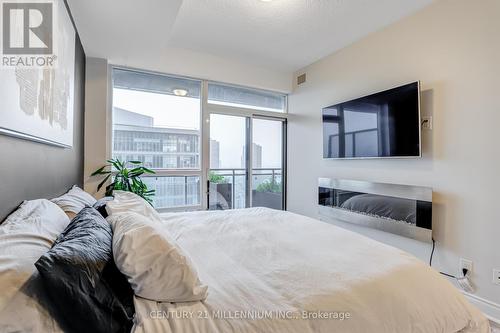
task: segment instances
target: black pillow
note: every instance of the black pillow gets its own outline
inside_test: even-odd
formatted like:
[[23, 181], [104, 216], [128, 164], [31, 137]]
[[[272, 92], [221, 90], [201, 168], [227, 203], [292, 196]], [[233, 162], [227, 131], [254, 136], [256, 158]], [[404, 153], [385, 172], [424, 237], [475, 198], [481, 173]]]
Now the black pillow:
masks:
[[125, 277], [118, 270], [113, 260], [112, 249], [112, 229], [108, 222], [92, 207], [86, 207], [77, 215], [58, 238], [50, 251], [43, 255], [35, 264], [39, 272], [49, 298], [50, 305], [49, 310], [65, 331], [72, 332], [130, 332], [134, 312], [133, 305], [133, 292]]
[[106, 204], [114, 199], [113, 197], [104, 197], [100, 199], [92, 206], [105, 218], [109, 217], [108, 216], [108, 214], [106, 210]]

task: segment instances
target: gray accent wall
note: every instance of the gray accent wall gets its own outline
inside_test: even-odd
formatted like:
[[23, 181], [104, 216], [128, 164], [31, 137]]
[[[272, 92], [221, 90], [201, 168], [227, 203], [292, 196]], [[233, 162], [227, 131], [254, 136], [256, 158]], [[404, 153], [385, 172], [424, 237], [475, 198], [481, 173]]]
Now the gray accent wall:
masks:
[[[76, 39], [75, 60], [76, 64], [75, 69], [74, 122], [74, 142], [72, 148], [62, 148], [11, 137], [0, 135], [0, 222], [25, 200], [41, 198], [51, 198], [63, 194], [73, 185], [83, 186], [84, 122], [85, 68], [85, 54], [80, 40], [77, 34]], [[2, 105], [0, 101], [0, 116], [2, 112]]]

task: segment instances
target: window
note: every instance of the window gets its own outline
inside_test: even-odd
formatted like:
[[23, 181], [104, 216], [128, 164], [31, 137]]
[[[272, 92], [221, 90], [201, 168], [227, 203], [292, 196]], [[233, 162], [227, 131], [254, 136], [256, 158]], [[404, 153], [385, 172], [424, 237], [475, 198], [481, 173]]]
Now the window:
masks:
[[200, 205], [200, 176], [169, 176], [167, 177], [148, 177], [144, 178], [145, 182], [148, 186], [148, 187], [156, 190], [154, 198], [154, 204], [156, 208], [168, 208], [192, 206], [196, 206]]
[[[143, 180], [152, 189], [156, 191], [153, 201], [154, 208], [183, 210], [194, 209], [224, 209], [263, 206], [281, 209], [286, 208], [286, 122], [287, 96], [279, 93], [249, 88], [121, 68], [113, 68], [113, 79], [112, 128], [113, 132], [112, 157], [127, 161], [142, 161], [146, 167], [155, 170], [156, 175], [144, 175]], [[209, 141], [202, 144], [202, 129], [204, 140]], [[202, 154], [202, 147], [208, 150]]]
[[145, 166], [156, 170], [157, 175], [145, 179], [146, 183], [155, 190], [154, 204], [155, 208], [170, 208], [184, 206], [200, 206], [201, 181], [200, 134], [201, 103], [200, 99], [201, 81], [115, 68], [113, 72], [113, 157], [128, 160], [140, 160]]
[[226, 85], [215, 83], [209, 83], [208, 88], [208, 103], [212, 104], [230, 106], [258, 110], [284, 113], [286, 110], [286, 95], [272, 92], [253, 89]]

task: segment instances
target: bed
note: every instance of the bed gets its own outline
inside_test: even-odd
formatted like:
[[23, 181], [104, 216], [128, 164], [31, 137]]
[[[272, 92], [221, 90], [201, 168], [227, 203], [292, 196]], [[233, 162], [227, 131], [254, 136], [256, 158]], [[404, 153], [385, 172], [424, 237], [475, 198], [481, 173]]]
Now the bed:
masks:
[[424, 263], [407, 253], [338, 227], [296, 214], [263, 208], [241, 209], [243, 210], [162, 214], [162, 223], [191, 258], [201, 279], [209, 288], [207, 300], [200, 302], [176, 303], [155, 302], [138, 297], [134, 299], [136, 311], [133, 333], [149, 332], [270, 332], [426, 332], [490, 332], [487, 320], [477, 309], [470, 305], [452, 285]]
[[[189, 259], [203, 285], [207, 288], [201, 301], [180, 302], [154, 301], [163, 289], [152, 289], [152, 297], [140, 297], [131, 280], [119, 264], [119, 255], [138, 252], [138, 248], [121, 252], [115, 251], [115, 241], [119, 234], [115, 226], [121, 215], [111, 213], [107, 220], [101, 219], [102, 225], [113, 226], [113, 255], [118, 267], [133, 288], [129, 295], [135, 309], [131, 331], [135, 333], [174, 333], [285, 332], [289, 333], [330, 332], [439, 332], [488, 333], [488, 320], [447, 281], [429, 266], [407, 253], [338, 227], [293, 213], [262, 208], [159, 214], [144, 201], [134, 195], [121, 193], [107, 204], [106, 212], [113, 204], [142, 229], [138, 216], [168, 235]], [[66, 234], [82, 216], [88, 215], [94, 202], [80, 203], [71, 222], [57, 206], [45, 200], [24, 203], [0, 228], [0, 276], [5, 288], [14, 277], [24, 282], [20, 288], [3, 289], [0, 299], [0, 332], [63, 332], [59, 323], [52, 315], [54, 308], [45, 294], [55, 291], [39, 284], [38, 276], [33, 263], [40, 260], [61, 243], [60, 236]], [[11, 250], [16, 248], [26, 250], [25, 264], [11, 259], [19, 255]], [[126, 205], [118, 203], [118, 196], [133, 198]], [[156, 274], [141, 260], [135, 260], [146, 267], [145, 274]], [[77, 310], [72, 320], [86, 320]], [[171, 281], [160, 273], [159, 280]], [[9, 246], [8, 240], [14, 245], [21, 242], [21, 247]], [[71, 283], [82, 284], [82, 279]]]

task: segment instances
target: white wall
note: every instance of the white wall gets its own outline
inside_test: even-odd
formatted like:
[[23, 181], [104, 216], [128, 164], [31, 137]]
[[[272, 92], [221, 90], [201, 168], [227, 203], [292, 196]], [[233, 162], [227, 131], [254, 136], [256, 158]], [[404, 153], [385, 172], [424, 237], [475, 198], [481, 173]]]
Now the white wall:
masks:
[[[85, 121], [84, 168], [84, 188], [88, 193], [96, 194], [97, 187], [100, 182], [100, 177], [90, 177], [91, 173], [103, 166], [110, 155], [111, 139], [110, 111], [111, 107], [110, 80], [110, 67], [105, 59], [94, 58], [88, 57], [86, 61]], [[102, 196], [103, 190], [96, 196]]]
[[[317, 218], [317, 177], [325, 177], [428, 186], [434, 187], [434, 208], [433, 212], [434, 234], [437, 244], [433, 267], [456, 275], [460, 256], [474, 261], [473, 281], [477, 288], [476, 295], [497, 304], [490, 304], [494, 309], [500, 302], [500, 286], [492, 284], [492, 268], [500, 268], [500, 34], [500, 0], [440, 0], [423, 10], [301, 70], [296, 74], [307, 73], [307, 82], [295, 89], [289, 100], [289, 118], [288, 205], [289, 210]], [[422, 114], [433, 115], [433, 131], [423, 131], [423, 158], [407, 160], [322, 160], [322, 107], [415, 80], [422, 80]], [[350, 228], [413, 253], [425, 261], [429, 259], [430, 245], [369, 229], [345, 225]]]
[[272, 68], [267, 68], [246, 63], [205, 53], [201, 53], [189, 50], [170, 48], [163, 54], [150, 54], [142, 52], [140, 55], [134, 56], [134, 50], [130, 50], [127, 54], [115, 55], [109, 57], [109, 62], [114, 65], [136, 68], [147, 70], [155, 71], [167, 74], [172, 74], [196, 78], [246, 86], [286, 93], [290, 92], [292, 88], [292, 73], [288, 72], [279, 71]]

